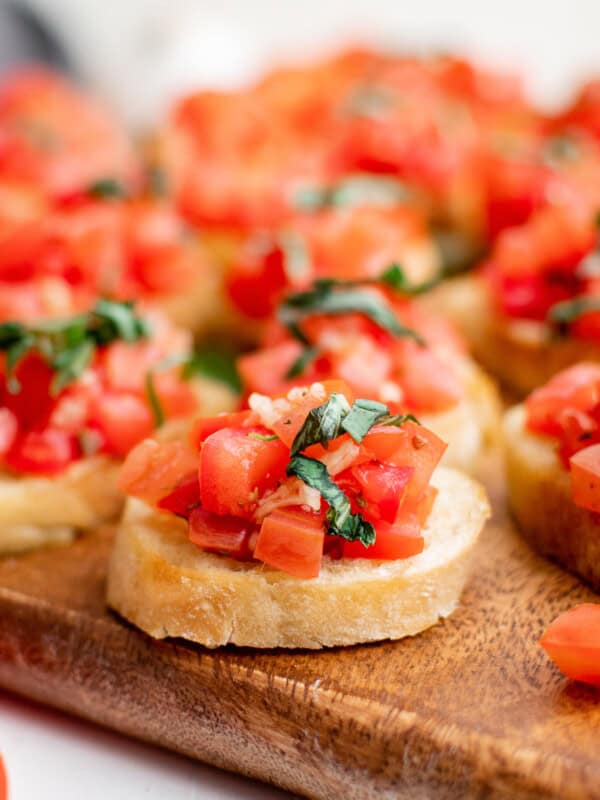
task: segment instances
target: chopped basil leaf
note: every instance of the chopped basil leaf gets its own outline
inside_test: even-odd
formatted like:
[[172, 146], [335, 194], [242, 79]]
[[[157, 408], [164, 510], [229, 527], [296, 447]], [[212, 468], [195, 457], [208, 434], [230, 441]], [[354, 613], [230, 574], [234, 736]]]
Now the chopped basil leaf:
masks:
[[261, 441], [267, 442], [277, 440], [280, 438], [275, 434], [267, 435], [256, 432], [251, 432], [247, 434], [247, 438], [255, 439]]
[[154, 370], [150, 370], [146, 373], [145, 382], [145, 387], [149, 405], [153, 415], [155, 428], [159, 428], [165, 423], [165, 413], [154, 383]]
[[293, 379], [303, 374], [307, 367], [319, 354], [318, 348], [310, 346], [307, 346], [293, 363], [286, 373], [285, 378], [289, 380]]
[[6, 366], [9, 390], [14, 393], [20, 392], [20, 386], [12, 373], [20, 360], [29, 352], [34, 350], [41, 354], [55, 373], [51, 387], [52, 394], [56, 394], [81, 376], [93, 358], [96, 347], [108, 344], [116, 340], [133, 342], [146, 337], [150, 332], [146, 321], [136, 316], [131, 304], [100, 299], [92, 311], [64, 320], [49, 320], [29, 326], [13, 322], [8, 322], [0, 325], [0, 351], [7, 352]]
[[384, 298], [358, 288], [354, 284], [346, 285], [331, 279], [321, 279], [314, 282], [311, 290], [289, 295], [279, 307], [277, 313], [279, 320], [287, 327], [288, 331], [305, 345], [309, 344], [299, 326], [304, 318], [318, 314], [342, 315], [352, 313], [361, 313], [382, 329], [395, 336], [412, 338], [420, 344], [425, 344], [417, 332], [400, 324], [393, 310], [387, 303]]
[[600, 311], [600, 297], [594, 296], [581, 296], [573, 299], [555, 304], [549, 311], [547, 317], [548, 322], [556, 327], [560, 333], [567, 333], [570, 325], [583, 315], [590, 312]]
[[368, 432], [378, 421], [381, 418], [389, 415], [389, 410], [387, 406], [379, 402], [363, 399], [357, 399], [353, 404], [349, 412], [342, 421], [341, 426], [344, 431], [348, 433], [355, 442], [360, 443]]
[[441, 282], [443, 276], [441, 272], [434, 276], [430, 279], [418, 284], [411, 283], [407, 278], [402, 268], [398, 264], [394, 263], [380, 275], [380, 281], [394, 289], [408, 295], [416, 295], [425, 293], [429, 291]]
[[103, 199], [120, 199], [127, 196], [127, 192], [123, 184], [115, 178], [104, 178], [93, 183], [88, 187], [87, 192], [91, 196]]
[[302, 426], [296, 435], [291, 447], [291, 457], [312, 445], [319, 443], [326, 447], [328, 442], [340, 436], [342, 421], [349, 412], [350, 408], [344, 395], [333, 392], [325, 403], [311, 410], [308, 414]]
[[378, 425], [401, 427], [405, 422], [410, 421], [420, 425], [419, 419], [412, 414], [398, 414], [396, 415], [390, 415], [382, 417], [377, 421]]
[[370, 546], [375, 542], [376, 536], [374, 526], [365, 520], [360, 513], [352, 513], [350, 501], [343, 491], [332, 479], [325, 465], [320, 461], [301, 455], [296, 455], [290, 461], [287, 467], [287, 475], [297, 477], [310, 487], [316, 489], [326, 501], [329, 506], [326, 516], [329, 534], [338, 536], [349, 541], [359, 541], [366, 546]]

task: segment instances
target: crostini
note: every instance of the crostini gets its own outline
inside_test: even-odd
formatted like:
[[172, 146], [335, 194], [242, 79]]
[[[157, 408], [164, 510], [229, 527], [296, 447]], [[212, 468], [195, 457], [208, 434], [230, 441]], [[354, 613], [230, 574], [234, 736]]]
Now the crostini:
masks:
[[[193, 372], [189, 334], [170, 327], [160, 314], [150, 311], [139, 317], [129, 304], [103, 300], [98, 302], [92, 311], [74, 317], [27, 324], [12, 321], [0, 325], [0, 349], [2, 353], [0, 388], [0, 553], [13, 552], [52, 542], [70, 540], [75, 532], [115, 518], [124, 503], [116, 482], [119, 462], [133, 446], [167, 421], [197, 413], [203, 398], [210, 414], [210, 387], [196, 377], [184, 380], [182, 363], [188, 363], [188, 372]], [[219, 409], [226, 400], [221, 394], [215, 400]]]
[[435, 296], [424, 300], [430, 311], [443, 309], [465, 335], [479, 361], [507, 387], [522, 395], [549, 380], [552, 375], [579, 360], [600, 360], [600, 305], [596, 264], [598, 260], [598, 229], [588, 209], [573, 205], [567, 208], [549, 207], [539, 211], [524, 225], [506, 229], [498, 237], [488, 259], [477, 274], [457, 278], [435, 290]]
[[554, 376], [549, 383], [533, 392], [523, 405], [515, 406], [506, 413], [503, 425], [510, 508], [523, 535], [535, 549], [578, 575], [600, 592], [600, 447], [600, 364], [580, 363]]
[[277, 310], [278, 319], [268, 325], [259, 349], [238, 358], [237, 364], [243, 388], [247, 395], [253, 392], [274, 395], [283, 394], [295, 385], [306, 385], [316, 381], [341, 378], [357, 396], [365, 396], [386, 404], [393, 413], [412, 413], [449, 444], [443, 462], [473, 473], [495, 436], [500, 416], [499, 398], [494, 384], [468, 355], [461, 339], [450, 323], [424, 312], [412, 301], [397, 294], [393, 287], [404, 284], [406, 279], [401, 269], [396, 266], [385, 271], [378, 282], [320, 280], [307, 291], [289, 294]]
[[146, 440], [130, 453], [121, 472], [120, 485], [131, 497], [119, 530], [109, 569], [107, 603], [121, 615], [154, 637], [178, 636], [208, 646], [297, 647], [316, 648], [400, 637], [417, 633], [454, 611], [467, 576], [470, 553], [490, 510], [482, 487], [460, 473], [437, 465], [446, 446], [435, 434], [408, 417], [392, 415], [384, 404], [355, 398], [345, 383], [332, 381], [294, 389], [276, 400], [256, 393], [249, 398], [249, 410], [197, 422], [188, 441], [159, 442]]

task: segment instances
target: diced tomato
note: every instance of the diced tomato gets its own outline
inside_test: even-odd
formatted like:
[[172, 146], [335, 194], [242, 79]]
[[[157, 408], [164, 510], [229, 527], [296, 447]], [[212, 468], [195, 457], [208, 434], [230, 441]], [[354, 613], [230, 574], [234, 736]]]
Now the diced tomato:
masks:
[[172, 419], [188, 417], [198, 411], [200, 401], [191, 384], [182, 380], [180, 376], [172, 371], [154, 375], [154, 385], [160, 404], [167, 419]]
[[273, 312], [276, 304], [287, 284], [288, 280], [285, 269], [285, 256], [282, 249], [274, 245], [272, 249], [265, 253], [246, 252], [242, 254], [231, 271], [228, 281], [228, 289], [230, 297], [236, 307], [245, 315], [253, 319], [263, 319]]
[[431, 431], [409, 420], [400, 427], [388, 426], [374, 426], [364, 439], [360, 448], [372, 459], [414, 469], [407, 491], [407, 497], [418, 500], [422, 498], [426, 490], [434, 470], [448, 446]]
[[571, 409], [587, 412], [595, 408], [600, 402], [600, 364], [583, 362], [575, 365], [557, 374], [545, 385], [535, 390], [526, 401], [527, 425], [531, 431], [552, 435], [560, 435], [561, 429], [559, 414], [566, 409]]
[[63, 471], [78, 457], [79, 453], [75, 438], [67, 433], [56, 429], [47, 428], [41, 431], [30, 431], [18, 436], [10, 449], [4, 456], [4, 461], [9, 468], [20, 473], [43, 475], [57, 474]]
[[237, 360], [237, 367], [243, 386], [248, 393], [257, 392], [268, 395], [277, 395], [283, 391], [287, 383], [286, 375], [288, 371], [302, 352], [302, 345], [296, 341], [287, 341], [280, 344], [240, 356]]
[[177, 440], [160, 442], [150, 439], [142, 442], [129, 453], [122, 466], [119, 477], [119, 488], [125, 493], [154, 504], [176, 489], [192, 472], [197, 471], [199, 459], [198, 454], [184, 441]]
[[188, 518], [193, 508], [199, 504], [200, 500], [200, 495], [198, 471], [194, 470], [190, 475], [185, 478], [177, 487], [158, 501], [157, 506], [160, 510], [168, 511], [182, 517]]
[[253, 557], [275, 568], [299, 578], [310, 579], [318, 576], [321, 566], [325, 533], [322, 517], [318, 514], [306, 511], [299, 507], [290, 507], [276, 510], [264, 519], [258, 537]]
[[369, 461], [351, 468], [352, 473], [356, 479], [370, 514], [374, 514], [377, 518], [389, 523], [393, 523], [397, 516], [398, 510], [406, 492], [414, 470], [412, 466], [402, 467], [386, 464], [375, 461]]
[[207, 551], [221, 553], [225, 553], [240, 559], [245, 559], [251, 556], [249, 540], [255, 529], [254, 523], [236, 516], [217, 515], [200, 508], [196, 508], [191, 511], [189, 518], [189, 537], [192, 542]]
[[395, 346], [399, 364], [398, 379], [403, 391], [405, 406], [416, 412], [421, 410], [434, 411], [443, 411], [456, 405], [464, 395], [461, 381], [455, 370], [429, 348], [405, 339], [397, 342]]
[[289, 458], [289, 449], [279, 440], [262, 440], [255, 435], [268, 436], [272, 433], [267, 428], [224, 428], [208, 436], [203, 443], [200, 455], [200, 490], [202, 505], [207, 510], [219, 514], [246, 516], [251, 512], [260, 496], [266, 491], [275, 487], [284, 476]]
[[95, 399], [91, 412], [90, 420], [93, 427], [98, 427], [105, 441], [107, 452], [119, 456], [124, 456], [137, 444], [152, 433], [155, 427], [152, 413], [145, 401], [137, 396], [132, 394], [104, 392]]
[[32, 353], [24, 357], [17, 365], [14, 371], [14, 378], [18, 384], [13, 389], [5, 382], [2, 404], [17, 417], [20, 427], [25, 430], [42, 428], [47, 424], [56, 402], [55, 398], [51, 394], [51, 386], [54, 375], [52, 370], [40, 355]]
[[16, 437], [18, 429], [18, 424], [15, 416], [8, 408], [0, 408], [0, 456], [5, 454], [11, 447]]
[[413, 513], [402, 517], [392, 524], [381, 521], [376, 523], [376, 542], [368, 548], [359, 542], [344, 542], [344, 557], [351, 558], [362, 558], [388, 560], [393, 560], [407, 558], [422, 552], [424, 543], [419, 522]]
[[405, 500], [402, 505], [401, 514], [414, 514], [416, 517], [421, 528], [425, 526], [434, 506], [439, 490], [435, 487], [429, 486], [424, 495], [419, 501], [409, 500]]
[[252, 412], [248, 410], [230, 413], [225, 412], [213, 417], [203, 418], [198, 418], [194, 423], [190, 433], [190, 443], [199, 450], [202, 442], [213, 433], [219, 430], [232, 427], [237, 428], [245, 426], [245, 423], [252, 418]]
[[600, 604], [583, 603], [562, 614], [552, 622], [540, 640], [541, 645], [560, 670], [570, 679], [600, 686]]
[[595, 444], [579, 451], [570, 458], [570, 464], [573, 498], [574, 502], [579, 506], [583, 507], [595, 512], [600, 512], [600, 444]]

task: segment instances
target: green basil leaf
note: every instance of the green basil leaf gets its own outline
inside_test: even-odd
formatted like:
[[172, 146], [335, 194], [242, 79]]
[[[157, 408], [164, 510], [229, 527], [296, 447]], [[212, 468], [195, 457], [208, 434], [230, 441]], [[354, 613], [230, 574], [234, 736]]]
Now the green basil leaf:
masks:
[[600, 297], [591, 296], [582, 296], [558, 303], [551, 307], [547, 316], [547, 321], [552, 325], [556, 327], [560, 333], [567, 334], [570, 325], [583, 315], [590, 312], [600, 311]]
[[374, 527], [359, 514], [354, 514], [351, 509], [350, 501], [343, 491], [331, 478], [325, 465], [320, 461], [301, 455], [296, 455], [290, 461], [287, 467], [287, 475], [297, 477], [307, 485], [317, 490], [326, 501], [329, 506], [326, 516], [329, 534], [338, 536], [349, 541], [359, 541], [366, 546], [372, 545], [375, 541], [376, 536]]
[[120, 199], [127, 196], [127, 192], [123, 184], [115, 178], [104, 178], [96, 181], [89, 186], [87, 190], [87, 194], [93, 197], [104, 199]]
[[377, 425], [400, 427], [407, 421], [411, 421], [419, 425], [420, 425], [419, 419], [412, 414], [398, 414], [396, 415], [386, 415], [377, 420]]
[[426, 293], [439, 284], [443, 277], [441, 272], [430, 279], [418, 284], [411, 283], [407, 278], [403, 270], [398, 264], [394, 263], [383, 272], [380, 277], [380, 281], [395, 290], [407, 295], [413, 296]]
[[310, 364], [318, 357], [319, 353], [318, 348], [310, 346], [305, 346], [304, 350], [293, 363], [286, 373], [285, 378], [289, 380], [293, 379], [302, 375]]
[[91, 323], [92, 327], [96, 321], [98, 343], [105, 344], [117, 338], [127, 342], [134, 342], [149, 335], [150, 331], [147, 322], [143, 319], [135, 315], [132, 303], [102, 299], [97, 302], [92, 313], [94, 318]]
[[291, 456], [295, 456], [296, 454], [314, 444], [320, 443], [326, 448], [329, 442], [341, 434], [342, 421], [350, 409], [347, 401], [344, 395], [333, 392], [325, 403], [311, 410], [308, 414], [302, 426], [296, 435], [291, 447]]
[[395, 178], [365, 173], [349, 174], [337, 183], [329, 186], [305, 186], [297, 189], [292, 198], [292, 205], [299, 210], [310, 211], [315, 211], [327, 208], [352, 208], [367, 205], [371, 206], [388, 207], [405, 203], [409, 197], [409, 193], [405, 185]]
[[379, 402], [363, 399], [356, 399], [350, 411], [341, 423], [342, 429], [351, 436], [355, 442], [361, 443], [367, 433], [381, 418], [389, 415], [389, 410], [387, 406]]
[[182, 373], [184, 380], [189, 380], [197, 374], [220, 382], [226, 385], [236, 393], [240, 393], [242, 389], [241, 380], [235, 365], [235, 354], [214, 348], [206, 348], [196, 352], [185, 364]]
[[56, 355], [51, 364], [52, 368], [56, 371], [51, 384], [51, 394], [56, 395], [81, 375], [89, 365], [93, 357], [95, 349], [94, 343], [89, 340], [84, 340], [72, 347], [68, 347], [62, 350]]
[[159, 428], [165, 423], [165, 413], [154, 383], [154, 370], [149, 370], [146, 374], [145, 383], [145, 387], [149, 405], [153, 415], [155, 428]]

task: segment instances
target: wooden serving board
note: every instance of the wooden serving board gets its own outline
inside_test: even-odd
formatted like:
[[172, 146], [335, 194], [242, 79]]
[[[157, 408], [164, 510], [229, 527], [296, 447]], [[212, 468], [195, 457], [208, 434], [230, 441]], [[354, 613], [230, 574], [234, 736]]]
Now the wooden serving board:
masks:
[[[600, 798], [600, 692], [566, 682], [553, 667], [536, 643], [544, 628], [560, 611], [595, 596], [574, 579], [536, 556], [520, 541], [505, 517], [498, 514], [478, 545], [473, 576], [455, 616], [410, 640], [319, 652], [254, 651], [229, 648], [213, 652], [177, 641], [156, 642], [132, 628], [104, 608], [103, 596], [111, 533], [106, 530], [79, 540], [72, 546], [0, 561], [0, 684], [7, 689], [206, 762], [267, 781], [308, 797], [342, 800], [377, 798]], [[501, 492], [494, 492], [495, 508], [503, 508]]]

